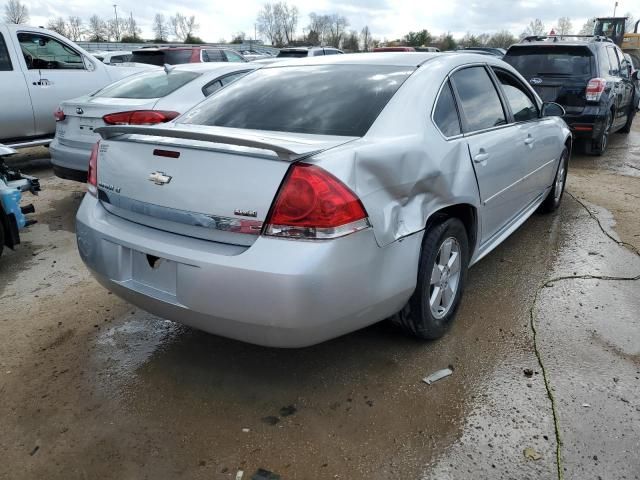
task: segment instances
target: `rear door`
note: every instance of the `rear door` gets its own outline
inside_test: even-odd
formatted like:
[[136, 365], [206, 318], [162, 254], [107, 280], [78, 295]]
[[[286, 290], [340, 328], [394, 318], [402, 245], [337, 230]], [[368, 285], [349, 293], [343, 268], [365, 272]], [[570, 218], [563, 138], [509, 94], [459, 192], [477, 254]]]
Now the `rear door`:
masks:
[[16, 53], [7, 42], [7, 39], [0, 25], [0, 95], [2, 99], [2, 106], [0, 110], [0, 140], [24, 138], [35, 135], [34, 119], [31, 100], [24, 75], [21, 71]]
[[550, 43], [549, 44], [523, 45], [514, 46], [509, 49], [503, 60], [513, 66], [533, 87], [543, 101], [555, 102], [561, 104], [569, 115], [574, 114], [581, 114], [586, 105], [585, 91], [590, 79], [595, 77], [596, 65], [595, 58], [588, 46], [574, 45], [561, 45]]
[[525, 205], [525, 199], [519, 184], [524, 175], [523, 160], [518, 154], [519, 147], [523, 141], [523, 133], [513, 125], [508, 124], [507, 115], [490, 75], [484, 66], [479, 65], [462, 68], [451, 75], [451, 81], [460, 111], [463, 131], [468, 143], [469, 152], [476, 174], [480, 193], [481, 207], [481, 240], [483, 244], [495, 235], [521, 211]]
[[627, 117], [631, 111], [631, 104], [633, 100], [634, 92], [634, 85], [629, 72], [628, 62], [619, 48], [615, 47], [613, 52], [615, 53], [620, 66], [619, 73], [620, 85], [621, 85], [620, 89], [622, 93], [621, 103], [618, 108], [621, 110], [621, 118], [626, 124]]

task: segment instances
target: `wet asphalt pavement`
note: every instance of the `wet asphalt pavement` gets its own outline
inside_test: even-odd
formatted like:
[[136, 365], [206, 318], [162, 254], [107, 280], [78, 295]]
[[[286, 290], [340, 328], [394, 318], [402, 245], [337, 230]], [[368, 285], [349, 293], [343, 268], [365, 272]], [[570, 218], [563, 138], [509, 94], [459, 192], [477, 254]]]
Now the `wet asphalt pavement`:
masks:
[[[564, 479], [640, 479], [640, 281], [627, 279], [640, 275], [640, 130], [637, 125], [631, 135], [612, 137], [611, 150], [602, 159], [577, 155], [571, 160], [568, 192], [558, 213], [548, 216], [536, 214], [500, 247], [471, 269], [462, 307], [451, 333], [437, 342], [418, 343], [385, 322], [318, 346], [296, 350], [267, 349], [209, 335], [153, 316], [125, 303], [99, 286], [83, 267], [76, 250], [73, 220], [84, 186], [55, 178], [47, 168], [37, 168], [44, 190], [35, 201], [38, 222], [23, 235], [23, 244], [0, 260], [0, 478], [108, 479], [170, 478], [235, 479], [239, 469], [247, 480], [259, 467], [277, 473], [284, 479], [454, 479], [463, 478]], [[429, 386], [421, 381], [423, 376], [452, 365], [454, 374]]]

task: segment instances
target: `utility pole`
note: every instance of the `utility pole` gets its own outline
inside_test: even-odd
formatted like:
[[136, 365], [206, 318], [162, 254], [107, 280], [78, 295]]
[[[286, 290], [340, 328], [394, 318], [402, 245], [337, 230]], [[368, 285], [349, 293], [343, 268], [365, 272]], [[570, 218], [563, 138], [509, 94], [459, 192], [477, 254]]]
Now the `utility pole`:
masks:
[[618, 1], [615, 1], [613, 16], [614, 17], [615, 17], [617, 8], [618, 6]]
[[119, 25], [117, 11], [117, 4], [113, 4], [115, 16], [115, 27], [116, 41], [119, 41], [120, 33], [119, 29]]

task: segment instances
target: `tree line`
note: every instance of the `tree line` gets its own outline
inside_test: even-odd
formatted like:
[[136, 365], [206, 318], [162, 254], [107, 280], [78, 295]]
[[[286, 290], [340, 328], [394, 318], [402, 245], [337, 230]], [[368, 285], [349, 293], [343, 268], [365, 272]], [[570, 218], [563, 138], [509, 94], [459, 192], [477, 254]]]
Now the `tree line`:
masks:
[[[309, 13], [308, 20], [299, 33], [300, 16], [298, 7], [283, 1], [265, 3], [257, 15], [256, 26], [260, 36], [276, 47], [291, 46], [331, 46], [349, 51], [369, 51], [378, 46], [434, 46], [444, 51], [458, 48], [489, 47], [506, 48], [527, 36], [546, 35], [552, 30], [559, 35], [576, 34], [570, 17], [560, 17], [554, 25], [547, 26], [541, 19], [535, 19], [517, 36], [508, 30], [501, 30], [494, 33], [473, 34], [469, 32], [457, 39], [449, 32], [435, 36], [426, 29], [415, 32], [411, 31], [400, 38], [388, 40], [375, 37], [367, 25], [359, 31], [350, 28], [350, 23], [346, 15]], [[136, 42], [142, 42], [141, 30], [132, 14], [128, 17], [104, 19], [94, 14], [86, 22], [78, 16], [51, 18], [46, 27], [73, 40]], [[196, 34], [199, 29], [195, 16], [187, 16], [178, 12], [169, 18], [158, 12], [152, 21], [153, 42], [164, 43], [171, 39], [185, 43], [205, 43]], [[5, 22], [10, 23], [27, 23], [29, 19], [28, 8], [19, 0], [9, 0], [5, 7]], [[578, 31], [579, 36], [592, 34], [595, 18], [591, 18]], [[248, 36], [243, 32], [236, 32], [230, 43], [243, 43]], [[631, 31], [634, 21], [633, 16], [628, 12], [627, 30]]]
[[[74, 41], [85, 40], [97, 42], [106, 42], [110, 41], [130, 43], [142, 42], [141, 31], [132, 13], [128, 16], [117, 18], [104, 19], [94, 13], [86, 22], [78, 16], [59, 17], [50, 19], [45, 28], [56, 32]], [[152, 27], [155, 37], [152, 41], [163, 43], [169, 41], [171, 37], [180, 42], [187, 43], [203, 43], [203, 40], [196, 36], [199, 27], [194, 16], [187, 16], [177, 12], [176, 14], [167, 18], [162, 14], [155, 14]], [[30, 18], [28, 8], [19, 0], [9, 0], [4, 9], [5, 13], [4, 18], [6, 23], [21, 24], [28, 23]]]

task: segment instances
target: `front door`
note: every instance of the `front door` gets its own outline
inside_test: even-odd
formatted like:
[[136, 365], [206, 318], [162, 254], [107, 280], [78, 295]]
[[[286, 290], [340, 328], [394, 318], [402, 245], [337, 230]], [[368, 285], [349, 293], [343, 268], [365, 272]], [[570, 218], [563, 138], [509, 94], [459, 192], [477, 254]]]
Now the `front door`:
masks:
[[0, 86], [2, 97], [2, 106], [0, 110], [0, 141], [10, 139], [16, 139], [34, 136], [34, 118], [27, 86], [19, 64], [8, 47], [2, 33], [0, 31]]
[[494, 84], [484, 66], [472, 66], [457, 71], [450, 77], [460, 111], [464, 134], [467, 139], [469, 152], [476, 174], [480, 193], [481, 207], [481, 242], [485, 243], [516, 217], [525, 205], [520, 183], [523, 176], [523, 159], [516, 154], [516, 146], [522, 141], [520, 131], [514, 126], [508, 124], [506, 113]]
[[97, 68], [91, 59], [86, 58], [70, 46], [55, 38], [41, 33], [19, 32], [18, 39], [25, 66], [25, 76], [30, 95], [32, 100], [36, 135], [52, 135], [55, 130], [55, 121], [53, 115], [61, 101], [71, 99], [98, 89], [106, 84], [105, 71]]

